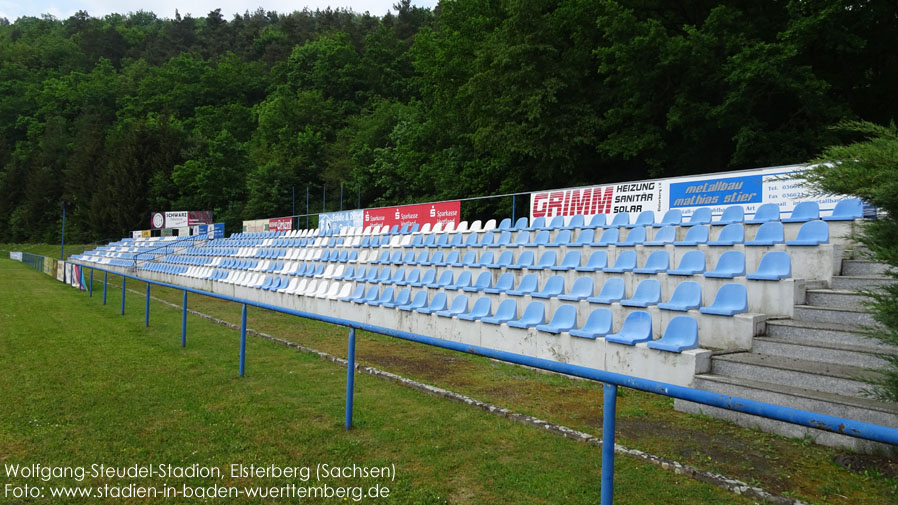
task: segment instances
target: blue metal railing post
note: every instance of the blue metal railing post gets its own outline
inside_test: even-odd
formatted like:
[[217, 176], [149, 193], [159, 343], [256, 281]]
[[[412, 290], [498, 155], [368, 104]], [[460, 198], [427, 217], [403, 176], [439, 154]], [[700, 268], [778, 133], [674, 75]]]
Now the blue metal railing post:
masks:
[[616, 402], [618, 385], [605, 383], [603, 390], [604, 401], [603, 416], [602, 447], [602, 454], [601, 497], [601, 505], [613, 505], [614, 454], [615, 440]]
[[104, 275], [103, 296], [103, 305], [106, 305], [107, 299], [108, 276], [108, 272], [104, 271]]
[[514, 224], [515, 215], [516, 199], [516, 195], [512, 195], [512, 219], [513, 223], [511, 224]]
[[186, 289], [183, 293], [183, 298], [182, 321], [182, 327], [181, 344], [182, 348], [187, 346], [186, 345], [187, 309], [187, 292]]
[[348, 340], [347, 367], [347, 382], [345, 414], [345, 429], [350, 430], [352, 426], [353, 400], [354, 392], [355, 351], [355, 345], [356, 339], [355, 332], [355, 328], [350, 328]]
[[145, 327], [148, 327], [149, 322], [150, 302], [150, 284], [148, 281], [146, 284], [146, 290], [145, 313]]
[[65, 203], [63, 200], [62, 205], [62, 222], [61, 239], [60, 260], [64, 260], [64, 238], [65, 228], [66, 214]]
[[89, 286], [89, 297], [92, 297], [92, 293], [93, 277], [94, 270], [93, 267], [90, 271]]
[[247, 307], [245, 303], [242, 306], [242, 316], [240, 342], [240, 355], [239, 372], [239, 376], [243, 377], [245, 370], [246, 337], [247, 315]]
[[124, 315], [125, 311], [125, 296], [126, 282], [126, 278], [122, 276], [121, 300], [121, 315]]

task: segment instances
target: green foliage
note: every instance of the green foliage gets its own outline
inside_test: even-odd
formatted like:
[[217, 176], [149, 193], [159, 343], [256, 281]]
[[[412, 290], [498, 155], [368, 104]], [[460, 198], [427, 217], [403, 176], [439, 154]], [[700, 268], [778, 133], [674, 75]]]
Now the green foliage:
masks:
[[[82, 11], [65, 20], [27, 17], [0, 23], [0, 195], [0, 240], [53, 240], [60, 228], [59, 201], [67, 202], [71, 239], [89, 241], [145, 227], [148, 209], [211, 209], [233, 229], [241, 220], [289, 214], [292, 188], [326, 188], [327, 211], [339, 208], [340, 184], [361, 189], [361, 206], [453, 198], [800, 162], [838, 139], [830, 126], [844, 120], [863, 119], [886, 123], [898, 116], [898, 25], [890, 2], [665, 2], [657, 0], [453, 0], [429, 10], [401, 0], [383, 17], [332, 9], [281, 14], [260, 10], [226, 19], [220, 11], [162, 19], [146, 11], [95, 18]], [[466, 219], [487, 218], [510, 212], [509, 202], [478, 201], [465, 204]]]
[[[893, 121], [888, 127], [866, 122], [846, 122], [839, 125], [840, 129], [860, 138], [850, 143], [826, 148], [810, 169], [802, 173], [803, 182], [813, 190], [828, 194], [845, 194], [860, 197], [869, 204], [885, 212], [876, 220], [865, 223], [860, 240], [870, 252], [871, 259], [892, 266], [891, 276], [898, 278], [898, 199], [898, 129]], [[874, 319], [882, 326], [871, 328], [872, 336], [892, 346], [898, 346], [898, 285], [890, 285], [879, 291], [867, 292], [871, 299], [870, 306]], [[898, 403], [898, 357], [885, 355], [889, 365], [883, 372], [882, 379], [874, 384], [874, 394], [881, 399]]]

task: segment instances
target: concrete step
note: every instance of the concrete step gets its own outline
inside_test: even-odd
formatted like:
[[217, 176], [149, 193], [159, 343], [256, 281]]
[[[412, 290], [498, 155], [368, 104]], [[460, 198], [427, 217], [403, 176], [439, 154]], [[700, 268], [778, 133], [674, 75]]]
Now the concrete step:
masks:
[[867, 337], [864, 332], [855, 327], [834, 323], [826, 323], [806, 321], [799, 321], [792, 319], [779, 319], [766, 321], [766, 336], [788, 339], [795, 338], [802, 340], [869, 347], [873, 349], [894, 349], [876, 339]]
[[832, 279], [832, 289], [837, 290], [858, 291], [858, 290], [875, 288], [895, 283], [895, 279], [889, 277], [875, 276], [834, 276]]
[[869, 369], [879, 369], [887, 366], [888, 361], [882, 358], [880, 354], [885, 354], [898, 357], [898, 349], [888, 348], [884, 349], [868, 346], [832, 343], [792, 338], [758, 337], [753, 340], [752, 352], [774, 356], [803, 359], [804, 360], [854, 366]]
[[846, 259], [842, 261], [842, 268], [841, 275], [846, 276], [886, 277], [886, 272], [888, 269], [888, 265], [887, 265], [866, 260], [850, 260]]
[[744, 352], [718, 355], [712, 358], [711, 373], [729, 377], [755, 380], [761, 376], [770, 383], [827, 392], [847, 396], [864, 397], [863, 391], [871, 389], [865, 380], [878, 379], [881, 375], [871, 370], [847, 365], [810, 361], [801, 359]]
[[793, 313], [793, 318], [797, 320], [819, 322], [843, 324], [859, 328], [876, 324], [871, 314], [862, 310], [838, 307], [823, 307], [811, 305], [795, 305]]
[[806, 292], [806, 304], [815, 306], [826, 307], [835, 307], [848, 308], [858, 310], [867, 310], [862, 303], [871, 299], [854, 291], [823, 289], [808, 289]]
[[[789, 386], [780, 385], [751, 379], [738, 379], [712, 374], [696, 375], [694, 386], [703, 390], [829, 415], [885, 426], [898, 426], [898, 407], [866, 398], [859, 398]], [[708, 406], [677, 400], [674, 405], [677, 410], [694, 413], [700, 413], [732, 421], [742, 426], [756, 428], [790, 437], [802, 438], [809, 435], [818, 444], [870, 453], [887, 449], [886, 445], [869, 442], [838, 434], [767, 419]]]

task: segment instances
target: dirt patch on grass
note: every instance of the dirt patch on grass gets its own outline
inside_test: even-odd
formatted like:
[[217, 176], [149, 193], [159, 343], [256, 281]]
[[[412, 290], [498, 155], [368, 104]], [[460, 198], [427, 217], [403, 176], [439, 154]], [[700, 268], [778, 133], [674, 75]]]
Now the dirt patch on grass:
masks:
[[841, 467], [860, 474], [874, 472], [881, 474], [887, 478], [898, 479], [898, 461], [891, 459], [879, 456], [844, 453], [834, 456], [833, 461]]

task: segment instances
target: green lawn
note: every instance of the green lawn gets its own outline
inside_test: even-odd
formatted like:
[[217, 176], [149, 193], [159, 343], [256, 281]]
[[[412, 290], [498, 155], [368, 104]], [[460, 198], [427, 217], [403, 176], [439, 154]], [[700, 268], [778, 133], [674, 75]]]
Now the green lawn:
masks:
[[[395, 465], [396, 479], [330, 478], [318, 483], [334, 486], [388, 486], [391, 497], [368, 502], [423, 504], [430, 503], [597, 503], [600, 490], [600, 449], [364, 375], [356, 376], [355, 430], [343, 430], [345, 370], [329, 362], [256, 338], [247, 339], [247, 376], [237, 377], [239, 333], [191, 316], [187, 349], [180, 348], [180, 312], [153, 301], [150, 328], [143, 328], [143, 296], [128, 294], [126, 316], [118, 315], [120, 290], [111, 290], [105, 307], [98, 293], [92, 298], [15, 262], [0, 259], [0, 400], [0, 486], [26, 484], [41, 487], [114, 485], [169, 486], [284, 486], [289, 480], [269, 478], [237, 479], [227, 474], [232, 463], [285, 466], [358, 465], [367, 467]], [[753, 503], [709, 485], [619, 455], [616, 470], [617, 504], [706, 504]], [[88, 476], [82, 483], [66, 477], [47, 480], [10, 479], [3, 471], [7, 464], [36, 464], [56, 467], [158, 465], [219, 467], [226, 473], [221, 479], [155, 477], [134, 480]], [[18, 500], [0, 497], [0, 503], [161, 503], [172, 499], [64, 499]], [[280, 500], [237, 498], [227, 503], [274, 503]], [[309, 503], [330, 503], [338, 500], [317, 499]]]

